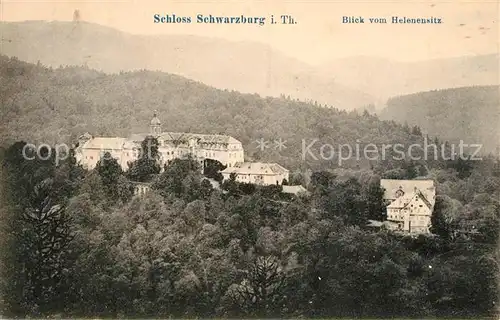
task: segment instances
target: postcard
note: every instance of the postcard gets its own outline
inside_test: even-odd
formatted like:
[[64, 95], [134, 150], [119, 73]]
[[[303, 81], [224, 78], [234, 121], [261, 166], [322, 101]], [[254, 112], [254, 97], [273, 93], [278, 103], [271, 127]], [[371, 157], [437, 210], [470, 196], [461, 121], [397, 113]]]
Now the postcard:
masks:
[[263, 1], [5, 0], [0, 2], [0, 222], [0, 318], [341, 318], [490, 319], [499, 317], [500, 141], [499, 4], [495, 1]]

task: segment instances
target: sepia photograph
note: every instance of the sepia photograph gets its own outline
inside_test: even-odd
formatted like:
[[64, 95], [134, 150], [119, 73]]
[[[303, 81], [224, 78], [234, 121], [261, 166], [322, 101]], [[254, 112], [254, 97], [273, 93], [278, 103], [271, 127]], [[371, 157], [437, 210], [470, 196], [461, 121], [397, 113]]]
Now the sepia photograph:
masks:
[[499, 27], [500, 7], [499, 1], [358, 1], [336, 0], [313, 1], [109, 0], [0, 0], [0, 319], [311, 319], [500, 319], [500, 102]]

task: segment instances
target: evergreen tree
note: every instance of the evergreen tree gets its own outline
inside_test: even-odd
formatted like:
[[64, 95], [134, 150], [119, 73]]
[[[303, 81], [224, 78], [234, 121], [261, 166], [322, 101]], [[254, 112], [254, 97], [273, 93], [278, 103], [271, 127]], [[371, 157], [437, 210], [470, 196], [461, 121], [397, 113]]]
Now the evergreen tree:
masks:
[[130, 165], [130, 168], [127, 174], [130, 179], [136, 181], [145, 182], [151, 180], [153, 175], [160, 173], [159, 157], [160, 157], [158, 148], [159, 146], [158, 141], [155, 137], [151, 136], [147, 136], [141, 143], [141, 150], [139, 158]]
[[122, 174], [122, 169], [115, 158], [113, 158], [109, 152], [106, 152], [97, 163], [95, 168], [99, 175], [106, 193], [110, 200], [114, 200], [118, 199], [119, 195], [118, 188], [118, 183], [119, 179]]

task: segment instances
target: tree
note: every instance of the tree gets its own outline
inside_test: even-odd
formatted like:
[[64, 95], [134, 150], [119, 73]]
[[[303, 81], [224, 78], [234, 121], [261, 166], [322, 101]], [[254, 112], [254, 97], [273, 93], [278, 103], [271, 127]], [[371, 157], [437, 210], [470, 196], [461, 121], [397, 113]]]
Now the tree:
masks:
[[405, 171], [405, 175], [404, 173], [406, 179], [413, 179], [417, 177], [418, 175], [418, 171], [417, 166], [414, 162], [410, 160], [409, 162], [403, 161], [401, 164], [401, 169]]
[[159, 152], [158, 148], [159, 144], [157, 139], [152, 136], [148, 136], [141, 142], [141, 152], [139, 158], [135, 161], [130, 164], [130, 168], [127, 174], [130, 179], [136, 181], [145, 182], [151, 180], [152, 176], [159, 173], [161, 169], [159, 163]]
[[61, 284], [67, 269], [71, 265], [69, 246], [74, 236], [71, 227], [71, 222], [62, 205], [53, 203], [51, 197], [52, 179], [46, 179], [34, 188], [32, 196], [32, 204], [26, 208], [20, 222], [20, 232], [18, 240], [17, 262], [23, 273], [22, 283], [24, 303], [27, 308], [37, 308], [30, 311], [36, 314], [44, 314], [57, 309], [59, 303], [65, 299]]
[[289, 184], [292, 185], [301, 185], [305, 186], [306, 185], [304, 177], [302, 173], [300, 172], [294, 172], [290, 174], [290, 179]]
[[221, 188], [222, 186], [222, 189], [228, 192], [228, 196], [239, 196], [240, 192], [239, 185], [237, 181], [236, 180], [237, 174], [233, 172], [233, 173], [230, 174], [229, 179], [223, 182]]
[[385, 206], [383, 197], [384, 195], [384, 190], [378, 183], [370, 184], [365, 192], [366, 202], [367, 218], [380, 221], [384, 220], [385, 214]]
[[436, 199], [433, 213], [431, 217], [431, 232], [440, 236], [445, 240], [449, 240], [452, 236], [457, 227], [456, 222], [457, 209], [455, 201], [449, 197], [445, 195], [437, 195]]
[[279, 311], [281, 306], [283, 297], [282, 292], [285, 282], [285, 276], [280, 265], [279, 259], [273, 256], [257, 256], [245, 272], [245, 276], [241, 283], [230, 287], [226, 295], [241, 313], [252, 316], [267, 317], [279, 315]]
[[81, 18], [80, 11], [77, 9], [76, 9], [73, 14], [73, 21], [75, 22], [79, 22]]
[[205, 162], [204, 170], [203, 174], [208, 178], [211, 178], [219, 182], [219, 183], [222, 182], [223, 178], [222, 174], [219, 172], [227, 168], [222, 163], [216, 160], [208, 159], [206, 159]]
[[311, 176], [311, 183], [313, 187], [318, 188], [324, 188], [322, 189], [328, 188], [329, 184], [335, 179], [335, 175], [332, 173], [326, 171], [323, 171], [319, 172], [314, 172]]
[[367, 204], [361, 193], [361, 184], [354, 178], [350, 178], [345, 181], [335, 181], [327, 188], [323, 194], [315, 195], [322, 211], [324, 213], [323, 218], [330, 218], [339, 217], [349, 224], [364, 226], [367, 221]]
[[118, 183], [119, 179], [122, 174], [122, 169], [117, 160], [113, 158], [109, 152], [106, 152], [96, 164], [96, 169], [101, 179], [104, 188], [107, 195], [109, 199], [114, 200], [118, 199]]
[[214, 189], [212, 185], [209, 180], [205, 179], [203, 179], [200, 186], [200, 192], [201, 198], [205, 200], [209, 200], [212, 193]]
[[412, 135], [421, 136], [422, 136], [422, 133], [420, 127], [419, 128], [416, 124], [412, 129]]
[[455, 155], [456, 159], [452, 157], [452, 160], [447, 162], [447, 167], [454, 169], [458, 174], [458, 178], [463, 179], [469, 177], [472, 172], [474, 168], [474, 164], [472, 160], [468, 158], [464, 160], [463, 157], [465, 155]]
[[251, 183], [237, 183], [238, 188], [241, 193], [247, 195], [253, 194], [256, 190], [256, 185]]
[[428, 172], [428, 171], [427, 167], [423, 164], [421, 164], [418, 168], [418, 176], [422, 177], [427, 176]]
[[189, 192], [186, 189], [186, 184], [183, 183], [190, 173], [197, 174], [198, 180], [201, 180], [200, 168], [198, 162], [194, 160], [190, 157], [184, 159], [180, 159], [178, 158], [173, 160], [163, 173], [161, 173], [157, 180], [153, 184], [153, 188], [161, 191], [165, 195], [168, 193], [172, 193], [178, 197]]
[[283, 189], [282, 185], [265, 185], [263, 186], [259, 186], [259, 193], [262, 197], [266, 198], [277, 199], [283, 190]]
[[132, 196], [134, 192], [133, 190], [134, 188], [132, 184], [122, 175], [119, 176], [117, 183], [117, 196], [122, 202], [126, 203]]

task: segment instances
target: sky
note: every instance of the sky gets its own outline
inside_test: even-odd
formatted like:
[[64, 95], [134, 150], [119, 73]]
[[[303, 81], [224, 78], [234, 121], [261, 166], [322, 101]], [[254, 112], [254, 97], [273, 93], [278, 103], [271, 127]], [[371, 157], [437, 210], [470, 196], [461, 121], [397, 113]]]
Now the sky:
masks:
[[[280, 0], [262, 1], [239, 1], [109, 0], [74, 1], [70, 0], [0, 0], [0, 21], [49, 20], [72, 21], [74, 9], [79, 9], [82, 20], [115, 28], [132, 34], [189, 34], [216, 37], [237, 41], [253, 41], [264, 42], [289, 55], [310, 64], [320, 64], [339, 58], [354, 56], [372, 56], [401, 61], [414, 61], [470, 55], [499, 53], [499, 1], [407, 1], [403, 3], [394, 1], [284, 1]], [[211, 15], [279, 16], [285, 14], [293, 16], [298, 23], [294, 25], [229, 25], [187, 24], [153, 24], [153, 14], [197, 17], [197, 14]], [[419, 18], [442, 18], [443, 24], [406, 25], [392, 24], [369, 24], [368, 17], [385, 17], [390, 21], [392, 16]], [[342, 24], [342, 16], [361, 16], [365, 18], [365, 24]]]

